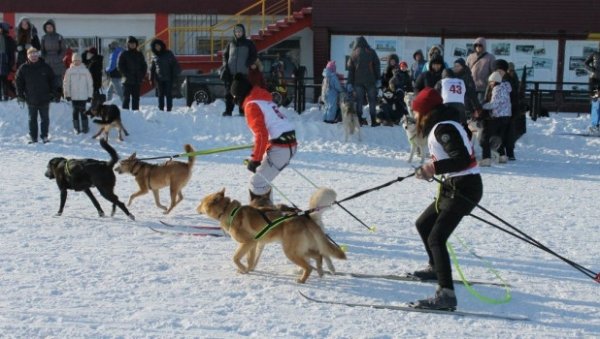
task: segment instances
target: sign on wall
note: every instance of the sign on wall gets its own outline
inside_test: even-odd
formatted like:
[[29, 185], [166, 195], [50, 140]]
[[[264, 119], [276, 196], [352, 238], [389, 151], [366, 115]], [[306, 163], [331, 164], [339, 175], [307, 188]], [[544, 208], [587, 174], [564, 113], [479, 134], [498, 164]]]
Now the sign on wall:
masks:
[[[400, 61], [405, 61], [410, 65], [414, 62], [413, 57], [413, 53], [418, 50], [422, 50], [425, 57], [430, 47], [435, 44], [440, 44], [440, 37], [412, 37], [390, 36], [364, 36], [371, 47], [376, 51], [381, 63], [381, 72], [387, 67], [387, 61], [390, 54], [398, 54]], [[331, 59], [336, 61], [338, 73], [347, 75], [347, 71], [346, 67], [349, 56], [354, 48], [355, 41], [358, 35], [331, 35]]]
[[[491, 53], [498, 59], [503, 59], [509, 62], [514, 62], [517, 73], [520, 77], [524, 66], [527, 66], [527, 81], [544, 81], [553, 82], [557, 81], [558, 45], [558, 40], [520, 40], [512, 39], [508, 40], [496, 39], [486, 39], [487, 52]], [[469, 54], [473, 52], [473, 43], [475, 39], [445, 39], [445, 46], [446, 48], [445, 59], [450, 65], [456, 59], [460, 57], [466, 59]], [[547, 88], [552, 86], [542, 86]]]
[[[589, 72], [584, 68], [584, 63], [588, 56], [595, 51], [598, 51], [598, 41], [590, 41], [580, 40], [578, 41], [566, 41], [565, 50], [564, 82], [580, 82], [587, 83], [589, 78]], [[567, 85], [564, 87], [569, 88], [577, 85]]]

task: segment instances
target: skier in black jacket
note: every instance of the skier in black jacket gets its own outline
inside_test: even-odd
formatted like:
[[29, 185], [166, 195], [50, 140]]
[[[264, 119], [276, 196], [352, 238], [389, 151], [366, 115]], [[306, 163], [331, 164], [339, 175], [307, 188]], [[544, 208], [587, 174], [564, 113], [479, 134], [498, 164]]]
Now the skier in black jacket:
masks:
[[412, 109], [416, 118], [418, 132], [428, 138], [429, 152], [432, 156], [432, 160], [428, 161], [416, 171], [417, 178], [428, 180], [435, 175], [442, 175], [442, 182], [438, 196], [434, 202], [425, 209], [416, 222], [416, 226], [425, 246], [429, 259], [429, 266], [412, 274], [417, 278], [427, 280], [438, 280], [438, 288], [434, 297], [418, 301], [412, 304], [413, 307], [420, 308], [454, 310], [457, 305], [453, 284], [449, 255], [446, 246], [446, 242], [463, 217], [469, 214], [482, 197], [483, 189], [479, 169], [471, 142], [466, 132], [458, 120], [458, 111], [442, 105], [442, 98], [438, 92], [431, 88], [424, 88], [414, 100]]

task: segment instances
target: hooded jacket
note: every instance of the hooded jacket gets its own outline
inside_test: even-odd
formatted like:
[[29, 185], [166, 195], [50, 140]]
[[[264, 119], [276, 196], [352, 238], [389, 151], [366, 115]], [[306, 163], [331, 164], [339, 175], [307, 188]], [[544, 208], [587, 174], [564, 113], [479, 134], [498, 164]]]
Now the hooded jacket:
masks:
[[[65, 71], [65, 66], [63, 62], [65, 51], [64, 43], [62, 35], [58, 34], [56, 30], [56, 26], [54, 20], [50, 19], [43, 24], [44, 35], [41, 40], [41, 54], [47, 64], [52, 68], [55, 75], [62, 77]], [[49, 25], [53, 28], [53, 32], [49, 32], [45, 29]]]
[[238, 24], [233, 28], [240, 28], [243, 30], [243, 34], [239, 39], [234, 36], [227, 46], [223, 54], [223, 64], [227, 69], [229, 76], [223, 81], [230, 82], [234, 74], [241, 73], [247, 75], [250, 66], [255, 63], [257, 56], [256, 48], [253, 42], [246, 37], [246, 32], [245, 28], [242, 24]]
[[[92, 47], [87, 50], [83, 53], [82, 60], [85, 65], [88, 69], [91, 75], [93, 80], [94, 90], [96, 93], [102, 86], [102, 76], [103, 60], [103, 56], [98, 54], [96, 48]], [[88, 58], [88, 54], [89, 52], [92, 56]]]
[[77, 67], [73, 62], [68, 70], [66, 70], [63, 82], [63, 88], [64, 96], [76, 101], [84, 101], [93, 97], [93, 90], [94, 88], [91, 74], [85, 65], [81, 64]]
[[3, 31], [2, 35], [0, 35], [0, 39], [2, 39], [2, 44], [3, 48], [0, 52], [0, 76], [4, 76], [8, 75], [11, 71], [15, 63], [16, 43], [14, 39], [9, 35], [10, 25], [4, 22], [1, 22], [0, 25]]
[[[419, 49], [413, 53], [413, 60], [415, 60], [415, 61], [411, 66], [410, 72], [411, 78], [411, 79], [414, 83], [416, 80], [423, 71], [424, 68], [427, 62], [423, 54], [422, 50]], [[420, 61], [416, 61], [416, 57], [417, 55], [421, 55], [421, 57], [422, 57]]]
[[[382, 88], [386, 88], [389, 86], [389, 82], [391, 78], [392, 78], [394, 74], [394, 70], [399, 68], [399, 58], [397, 54], [390, 54], [388, 58], [387, 65], [387, 66], [381, 77], [381, 86]], [[394, 59], [395, 63], [393, 66], [391, 63], [392, 59], [393, 61]]]
[[[15, 30], [16, 34], [17, 52], [17, 67], [27, 62], [27, 50], [29, 47], [33, 47], [41, 51], [41, 46], [36, 27], [32, 24], [29, 18], [23, 17], [19, 21]], [[23, 30], [21, 26], [24, 21], [28, 22], [29, 26], [28, 30]]]
[[[151, 68], [150, 75], [152, 81], [168, 81], [172, 83], [176, 80], [180, 72], [180, 65], [171, 50], [167, 50], [165, 43], [159, 39], [154, 39], [151, 43], [151, 48], [153, 55], [151, 63]], [[161, 46], [159, 51], [156, 46]]]
[[[417, 92], [420, 91], [426, 87], [435, 88], [435, 86], [441, 79], [443, 70], [445, 69], [445, 64], [442, 57], [439, 55], [435, 55], [429, 62], [429, 70], [422, 73], [416, 81], [414, 90]], [[439, 72], [435, 72], [431, 66], [434, 63], [439, 63], [443, 65]]]
[[[137, 50], [137, 46], [134, 48], [129, 48], [121, 53], [118, 60], [118, 69], [123, 78], [123, 83], [127, 85], [140, 85], [145, 77], [147, 70], [147, 64], [143, 54]], [[134, 43], [137, 45], [138, 41], [135, 37], [129, 36], [127, 40], [127, 44]]]
[[487, 52], [486, 40], [481, 36], [474, 41], [474, 44], [480, 44], [483, 46], [481, 54], [474, 52], [469, 55], [466, 62], [467, 65], [471, 71], [473, 79], [475, 83], [476, 89], [479, 92], [485, 92], [488, 82], [488, 78], [494, 70], [495, 58], [492, 54]]
[[348, 61], [348, 83], [354, 86], [364, 86], [366, 87], [375, 86], [380, 73], [380, 61], [375, 51], [371, 48], [366, 40], [363, 36], [361, 36], [356, 38], [354, 48]]

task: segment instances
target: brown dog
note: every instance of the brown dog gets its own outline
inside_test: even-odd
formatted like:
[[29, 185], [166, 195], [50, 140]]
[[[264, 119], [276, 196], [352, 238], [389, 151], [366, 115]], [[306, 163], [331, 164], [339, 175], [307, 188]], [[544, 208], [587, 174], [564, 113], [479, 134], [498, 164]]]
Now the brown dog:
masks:
[[[118, 174], [131, 173], [135, 178], [140, 190], [131, 195], [128, 202], [129, 207], [132, 203], [133, 199], [139, 196], [146, 194], [150, 189], [153, 193], [156, 205], [168, 214], [177, 204], [183, 200], [182, 189], [188, 182], [192, 174], [192, 170], [195, 160], [195, 156], [189, 156], [187, 163], [170, 160], [164, 163], [159, 165], [147, 163], [136, 158], [136, 153], [134, 153], [128, 158], [121, 161], [115, 170]], [[171, 202], [168, 208], [160, 203], [159, 194], [159, 189], [169, 186]], [[194, 148], [187, 143], [184, 147], [186, 153], [194, 152]]]
[[96, 117], [101, 119], [94, 119], [93, 122], [100, 125], [100, 128], [96, 134], [91, 137], [96, 139], [100, 134], [104, 133], [104, 139], [108, 140], [109, 130], [114, 127], [118, 129], [119, 140], [123, 141], [122, 132], [128, 137], [129, 134], [123, 125], [121, 120], [121, 116], [119, 108], [115, 105], [107, 105], [101, 104], [99, 105], [93, 105], [90, 109], [85, 112], [85, 114], [92, 117]]
[[[280, 211], [271, 209], [262, 211], [258, 208], [250, 206], [242, 206], [240, 202], [225, 196], [225, 189], [204, 197], [197, 208], [198, 213], [206, 215], [219, 221], [222, 229], [240, 244], [232, 257], [240, 273], [247, 273], [256, 267], [262, 247], [267, 243], [274, 242], [281, 242], [283, 251], [288, 258], [302, 269], [303, 273], [297, 282], [305, 283], [313, 269], [309, 263], [310, 257], [320, 262], [323, 257], [334, 257], [340, 259], [346, 259], [345, 253], [328, 239], [320, 226], [310, 216], [299, 216], [288, 219], [275, 227], [258, 240], [254, 239], [255, 235], [267, 225], [269, 219], [273, 220], [284, 214]], [[247, 267], [242, 263], [241, 259], [247, 256]], [[320, 206], [324, 206], [321, 202], [317, 202]], [[317, 269], [322, 275], [322, 269]]]

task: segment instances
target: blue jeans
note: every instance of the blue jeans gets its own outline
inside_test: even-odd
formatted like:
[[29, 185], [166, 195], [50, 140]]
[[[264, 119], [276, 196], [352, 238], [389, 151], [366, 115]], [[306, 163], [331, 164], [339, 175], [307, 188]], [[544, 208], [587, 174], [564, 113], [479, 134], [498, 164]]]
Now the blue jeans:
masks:
[[107, 92], [107, 100], [112, 100], [113, 95], [116, 93], [122, 103], [123, 99], [123, 90], [121, 80], [121, 78], [110, 78], [110, 83]]
[[600, 125], [600, 99], [596, 99], [598, 100], [592, 100], [591, 111], [591, 125], [597, 127]]
[[49, 104], [40, 106], [28, 105], [29, 119], [29, 133], [32, 141], [38, 141], [38, 113], [41, 119], [41, 132], [40, 137], [45, 140], [48, 136], [49, 124]]
[[370, 86], [355, 85], [354, 89], [356, 93], [356, 98], [358, 110], [359, 117], [363, 119], [363, 109], [365, 97], [365, 93], [367, 98], [369, 106], [369, 112], [371, 119], [371, 123], [375, 122], [376, 116], [376, 111], [377, 89], [374, 84]]

